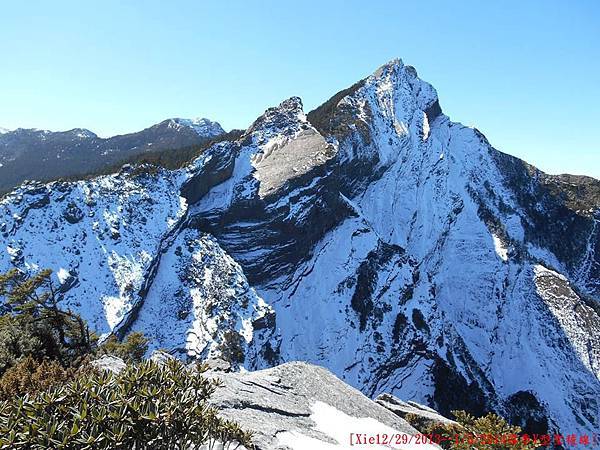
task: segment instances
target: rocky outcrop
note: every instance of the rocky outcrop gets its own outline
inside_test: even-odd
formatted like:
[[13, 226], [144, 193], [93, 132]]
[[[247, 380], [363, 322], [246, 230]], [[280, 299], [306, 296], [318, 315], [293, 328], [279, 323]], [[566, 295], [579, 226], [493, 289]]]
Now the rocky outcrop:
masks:
[[204, 197], [211, 189], [219, 184], [224, 182], [232, 176], [234, 167], [235, 157], [238, 151], [238, 146], [234, 143], [226, 142], [211, 147], [207, 152], [206, 161], [202, 166], [200, 170], [196, 172], [182, 185], [180, 193], [183, 198], [185, 198], [188, 204], [194, 204]]
[[126, 363], [120, 358], [115, 356], [109, 355], [105, 355], [91, 362], [92, 367], [98, 370], [111, 372], [117, 374], [126, 368]]
[[[400, 417], [404, 419], [408, 416], [412, 421], [417, 421], [425, 428], [432, 426], [447, 425], [457, 424], [457, 423], [443, 416], [433, 409], [411, 401], [405, 402], [389, 394], [380, 394], [375, 400], [375, 402], [393, 412]], [[423, 432], [423, 429], [419, 430]]]
[[[382, 396], [375, 401], [340, 380], [327, 369], [302, 362], [291, 362], [268, 369], [252, 372], [232, 372], [225, 361], [217, 359], [208, 359], [205, 364], [208, 369], [202, 376], [220, 380], [220, 385], [209, 401], [217, 409], [220, 416], [235, 422], [243, 429], [253, 433], [253, 442], [255, 450], [319, 450], [344, 449], [350, 446], [367, 444], [369, 439], [390, 439], [383, 447], [391, 449], [418, 449], [431, 450], [439, 448], [432, 444], [418, 444], [415, 437], [419, 432], [403, 419], [404, 411], [441, 423], [454, 423], [430, 409], [414, 403], [405, 403], [391, 396]], [[126, 366], [122, 359], [112, 356], [105, 356], [91, 363], [98, 369], [118, 373]], [[151, 359], [159, 364], [172, 357], [164, 352], [155, 352]], [[188, 370], [195, 370], [194, 364]]]
[[438, 448], [433, 445], [401, 445], [401, 435], [413, 436], [419, 432], [386, 407], [372, 400], [340, 380], [326, 369], [301, 362], [291, 362], [269, 369], [248, 373], [214, 373], [224, 383], [213, 396], [211, 401], [223, 417], [236, 421], [245, 429], [254, 432], [254, 442], [257, 450], [292, 450], [348, 448], [354, 434], [354, 444], [358, 433], [368, 437], [386, 434], [390, 436], [395, 435], [389, 448], [395, 449], [418, 448], [429, 449]]
[[[340, 194], [339, 178], [330, 173], [336, 152], [333, 145], [328, 143], [306, 120], [300, 99], [293, 97], [266, 111], [239, 140], [240, 149], [235, 152], [234, 168], [230, 178], [210, 191], [190, 209], [191, 225], [216, 236], [221, 246], [239, 262], [251, 283], [258, 283], [280, 275], [289, 275], [291, 268], [308, 257], [316, 242], [344, 218], [354, 213]], [[259, 251], [261, 258], [255, 258]]]
[[161, 256], [161, 261], [140, 309], [133, 321], [132, 330], [143, 332], [150, 340], [150, 350], [166, 348], [184, 358], [222, 358], [235, 368], [242, 365], [249, 369], [265, 365], [265, 344], [275, 332], [275, 313], [249, 284], [240, 267], [219, 245], [215, 238], [193, 229], [186, 229], [179, 234]]

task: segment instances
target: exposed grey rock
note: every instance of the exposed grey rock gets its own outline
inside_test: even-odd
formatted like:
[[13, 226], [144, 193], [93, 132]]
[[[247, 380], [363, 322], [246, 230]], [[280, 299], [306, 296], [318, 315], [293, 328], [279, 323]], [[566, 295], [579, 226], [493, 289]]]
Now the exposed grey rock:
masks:
[[220, 358], [210, 358], [204, 361], [204, 362], [208, 367], [210, 371], [217, 372], [230, 372], [232, 368], [231, 363]]
[[162, 350], [157, 350], [152, 353], [150, 360], [158, 364], [162, 365], [166, 363], [168, 361], [175, 358], [174, 356]]
[[79, 222], [83, 219], [84, 215], [80, 208], [74, 203], [69, 203], [66, 209], [63, 214], [64, 219], [71, 224], [75, 224]]
[[[399, 416], [365, 396], [360, 392], [340, 380], [326, 369], [303, 362], [291, 362], [269, 369], [254, 372], [238, 373], [221, 373], [213, 375], [223, 381], [223, 387], [219, 388], [210, 401], [220, 410], [220, 415], [236, 422], [245, 429], [255, 432], [254, 442], [258, 450], [274, 450], [291, 448], [284, 445], [286, 437], [295, 436], [299, 446], [304, 436], [335, 445], [336, 440], [322, 429], [317, 429], [319, 425], [315, 421], [315, 410], [331, 408], [332, 413], [341, 417], [346, 415], [357, 420], [368, 418], [381, 424], [381, 432], [385, 432], [384, 427], [390, 427], [398, 432], [413, 435], [419, 433]], [[349, 441], [349, 433], [366, 431], [358, 427], [349, 431], [345, 442], [338, 443], [345, 446]], [[351, 419], [346, 419], [346, 423], [352, 428]]]
[[275, 192], [283, 186], [288, 180], [305, 175], [315, 168], [323, 164], [334, 155], [333, 146], [327, 143], [323, 137], [315, 130], [309, 129], [301, 132], [292, 140], [283, 139], [279, 142], [274, 143], [256, 156], [254, 163], [258, 176], [261, 180], [258, 195], [263, 198]]
[[416, 415], [425, 426], [432, 424], [442, 424], [444, 425], [451, 424], [457, 423], [443, 416], [433, 409], [423, 405], [411, 401], [405, 402], [390, 394], [380, 394], [375, 400], [375, 402], [393, 412], [400, 417], [404, 418], [409, 414]]
[[92, 366], [100, 370], [104, 370], [112, 372], [116, 374], [120, 373], [127, 366], [124, 360], [118, 357], [111, 355], [105, 355], [100, 358], [91, 362]]

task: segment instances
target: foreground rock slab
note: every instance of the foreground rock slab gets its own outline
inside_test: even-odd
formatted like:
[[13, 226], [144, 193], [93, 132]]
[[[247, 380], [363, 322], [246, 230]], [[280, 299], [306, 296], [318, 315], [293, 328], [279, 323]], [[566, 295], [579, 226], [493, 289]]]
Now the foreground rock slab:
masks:
[[351, 440], [387, 435], [393, 442], [376, 448], [404, 449], [417, 448], [424, 450], [438, 448], [434, 446], [413, 443], [408, 445], [400, 443], [412, 441], [409, 437], [418, 434], [406, 421], [337, 378], [326, 369], [303, 362], [291, 362], [269, 369], [254, 372], [238, 373], [208, 373], [222, 380], [223, 386], [213, 395], [212, 402], [219, 410], [222, 416], [239, 423], [242, 427], [255, 433], [254, 442], [258, 450], [299, 450], [342, 449], [351, 448]]

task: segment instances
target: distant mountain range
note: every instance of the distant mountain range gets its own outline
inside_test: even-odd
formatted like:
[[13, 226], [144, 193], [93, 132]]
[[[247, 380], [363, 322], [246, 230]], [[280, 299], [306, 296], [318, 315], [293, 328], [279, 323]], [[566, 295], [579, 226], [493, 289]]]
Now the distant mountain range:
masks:
[[19, 128], [13, 131], [0, 128], [0, 192], [6, 192], [26, 180], [38, 180], [45, 181], [88, 174], [141, 154], [165, 150], [173, 150], [201, 144], [224, 133], [219, 123], [205, 119], [167, 119], [142, 131], [102, 139], [89, 130], [78, 128], [62, 132], [53, 132], [45, 130]]

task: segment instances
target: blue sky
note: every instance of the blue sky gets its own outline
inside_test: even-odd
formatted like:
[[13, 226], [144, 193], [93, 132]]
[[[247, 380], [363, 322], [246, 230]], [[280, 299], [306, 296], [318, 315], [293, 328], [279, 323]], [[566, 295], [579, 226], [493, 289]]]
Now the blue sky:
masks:
[[523, 158], [550, 173], [570, 172], [600, 177], [600, 2], [596, 1], [388, 1], [124, 1], [82, 2], [54, 0], [0, 3], [0, 127], [32, 127], [60, 130], [83, 126], [105, 136], [138, 130], [169, 117], [207, 117], [220, 122], [226, 128], [245, 128], [267, 108], [294, 94], [301, 96], [307, 111], [396, 56], [417, 68], [420, 77], [436, 86], [443, 109], [452, 119], [479, 128], [496, 148]]

